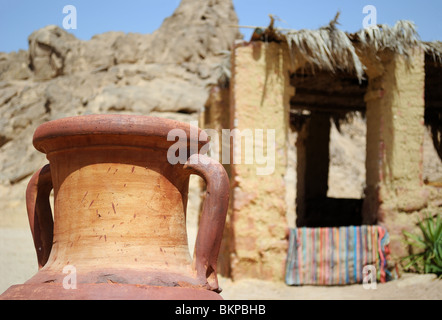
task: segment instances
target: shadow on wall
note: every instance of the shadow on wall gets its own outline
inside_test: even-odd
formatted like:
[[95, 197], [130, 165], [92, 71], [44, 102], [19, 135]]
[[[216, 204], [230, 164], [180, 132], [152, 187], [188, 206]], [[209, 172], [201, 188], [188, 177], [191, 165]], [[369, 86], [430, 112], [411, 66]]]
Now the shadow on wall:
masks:
[[362, 209], [363, 199], [356, 199], [334, 198], [325, 197], [323, 198], [307, 199], [305, 205], [306, 213], [302, 221], [298, 221], [298, 227], [308, 227], [312, 228], [321, 227], [332, 227], [349, 226], [353, 225], [357, 226], [362, 225]]
[[440, 110], [436, 109], [425, 109], [425, 125], [430, 129], [434, 147], [440, 159], [442, 160], [442, 107]]
[[[440, 89], [442, 82], [442, 66], [433, 60], [431, 56], [427, 54], [425, 57], [425, 124], [430, 130], [434, 147], [438, 155], [440, 160], [442, 160], [442, 106], [440, 102], [442, 99], [442, 92]], [[442, 185], [442, 181], [438, 182]]]

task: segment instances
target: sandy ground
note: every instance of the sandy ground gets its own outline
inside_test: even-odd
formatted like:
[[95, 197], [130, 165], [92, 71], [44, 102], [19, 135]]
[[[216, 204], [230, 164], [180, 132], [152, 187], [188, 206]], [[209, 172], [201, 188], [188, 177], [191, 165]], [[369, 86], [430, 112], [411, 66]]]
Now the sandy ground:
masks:
[[376, 284], [376, 289], [366, 289], [361, 285], [335, 286], [307, 286], [291, 287], [284, 284], [252, 279], [233, 282], [229, 279], [220, 279], [221, 286], [224, 290], [221, 294], [225, 300], [330, 300], [436, 300], [442, 300], [442, 280], [438, 280], [434, 275], [424, 275], [404, 274], [400, 279], [383, 284]]
[[[234, 282], [230, 279], [220, 277], [219, 282], [223, 290], [221, 294], [224, 299], [229, 300], [320, 300], [339, 299], [352, 300], [373, 299], [377, 300], [390, 299], [422, 299], [427, 300], [431, 299], [442, 300], [442, 280], [437, 280], [434, 275], [403, 274], [400, 279], [383, 284], [377, 284], [376, 289], [365, 290], [362, 285], [336, 286], [309, 286], [291, 287], [284, 284], [252, 279], [245, 279]], [[22, 283], [34, 275], [37, 270], [36, 258], [29, 228], [0, 227], [0, 293], [6, 290], [10, 285]]]

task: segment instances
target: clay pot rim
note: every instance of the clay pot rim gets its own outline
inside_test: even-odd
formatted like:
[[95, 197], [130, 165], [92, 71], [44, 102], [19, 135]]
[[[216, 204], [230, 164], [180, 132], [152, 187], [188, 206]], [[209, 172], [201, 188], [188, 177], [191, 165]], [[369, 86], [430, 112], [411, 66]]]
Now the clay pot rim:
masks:
[[[128, 136], [132, 139], [137, 138], [142, 140], [146, 140], [146, 144], [149, 144], [149, 140], [156, 139], [167, 141], [167, 137], [170, 131], [174, 129], [180, 129], [185, 132], [187, 139], [187, 146], [192, 142], [198, 146], [198, 150], [208, 142], [210, 138], [203, 130], [187, 123], [165, 118], [142, 115], [112, 114], [91, 114], [68, 117], [49, 121], [40, 125], [36, 130], [33, 137], [33, 144], [36, 149], [47, 154], [47, 144], [52, 144], [65, 138], [72, 137], [72, 138], [89, 136], [88, 143], [95, 138], [100, 140], [103, 144], [103, 137], [121, 137], [121, 141], [129, 141]], [[194, 137], [195, 134], [191, 135], [191, 130], [198, 133], [198, 137]], [[169, 141], [168, 146], [176, 142], [174, 141]], [[78, 147], [85, 143], [80, 141]], [[108, 143], [114, 145], [114, 141]], [[55, 145], [53, 149], [59, 149]]]

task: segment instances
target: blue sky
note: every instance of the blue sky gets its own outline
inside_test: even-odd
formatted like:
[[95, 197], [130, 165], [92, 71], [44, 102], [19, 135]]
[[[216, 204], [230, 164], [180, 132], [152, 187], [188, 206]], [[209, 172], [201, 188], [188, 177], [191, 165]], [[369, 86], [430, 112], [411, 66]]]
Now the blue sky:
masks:
[[[179, 0], [127, 0], [123, 1], [83, 0], [0, 0], [0, 51], [6, 52], [15, 51], [19, 49], [27, 49], [27, 38], [33, 31], [50, 24], [62, 26], [65, 15], [62, 11], [65, 5], [74, 5], [77, 10], [77, 30], [68, 30], [80, 39], [87, 40], [96, 34], [108, 31], [122, 31], [127, 32], [150, 33], [160, 26], [164, 18], [170, 16], [179, 4]], [[342, 30], [353, 32], [362, 28], [362, 21], [366, 15], [362, 12], [365, 5], [372, 5], [376, 7], [377, 15], [377, 22], [392, 25], [398, 20], [410, 20], [416, 23], [421, 38], [426, 41], [442, 40], [442, 0], [436, 0], [331, 0], [233, 0], [234, 6], [238, 16], [240, 25], [267, 26], [269, 22], [268, 14], [273, 14], [280, 18], [276, 25], [281, 28], [304, 29], [315, 29], [326, 24], [333, 18], [337, 11], [341, 11], [340, 21]], [[251, 30], [241, 29], [247, 40], [250, 36]]]

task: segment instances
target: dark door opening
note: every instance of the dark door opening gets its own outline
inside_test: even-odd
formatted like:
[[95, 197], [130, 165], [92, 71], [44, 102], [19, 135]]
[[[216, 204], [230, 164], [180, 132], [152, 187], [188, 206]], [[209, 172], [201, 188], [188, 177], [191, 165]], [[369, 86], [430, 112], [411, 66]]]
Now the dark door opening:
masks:
[[297, 172], [296, 223], [297, 227], [331, 227], [355, 225], [362, 225], [362, 211], [363, 197], [357, 198], [350, 198], [343, 196], [328, 196], [330, 167], [330, 136], [333, 123], [339, 124], [340, 120], [350, 119], [356, 114], [364, 113], [365, 107], [364, 97], [366, 86], [366, 82], [359, 83], [355, 77], [345, 74], [333, 74], [317, 71], [309, 73], [295, 73], [292, 77], [292, 83], [297, 92], [291, 101], [291, 119], [292, 125], [298, 133], [296, 145], [297, 149]]

